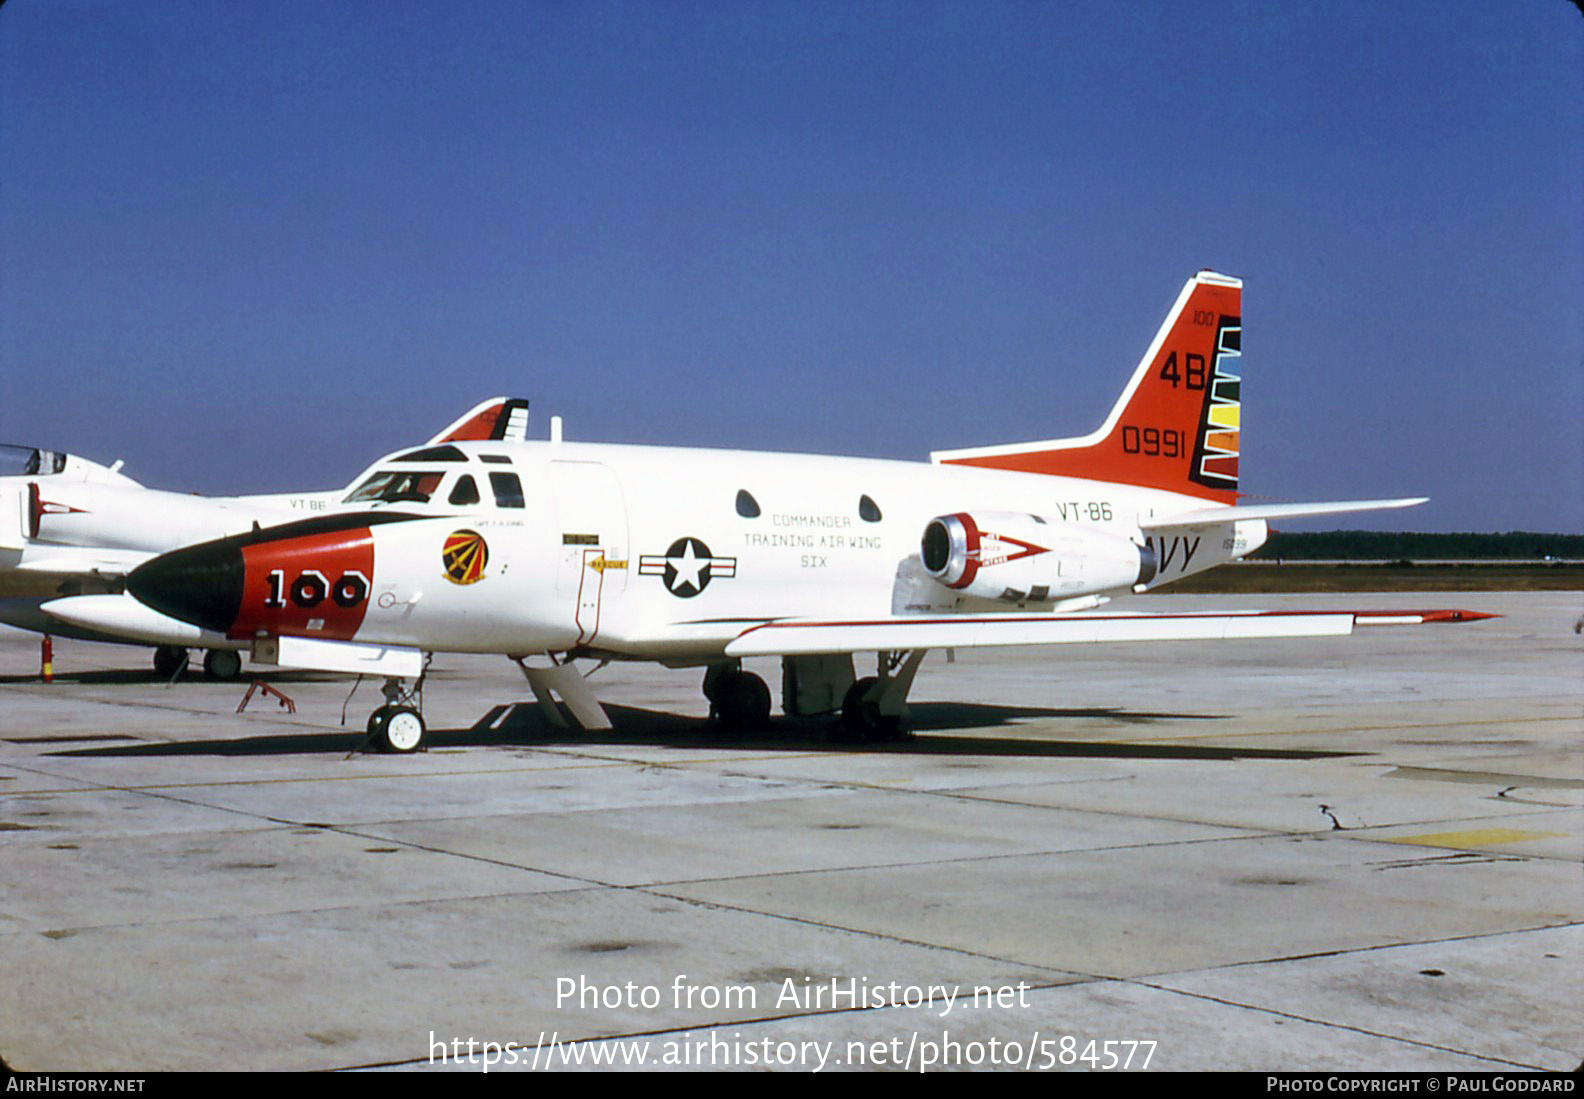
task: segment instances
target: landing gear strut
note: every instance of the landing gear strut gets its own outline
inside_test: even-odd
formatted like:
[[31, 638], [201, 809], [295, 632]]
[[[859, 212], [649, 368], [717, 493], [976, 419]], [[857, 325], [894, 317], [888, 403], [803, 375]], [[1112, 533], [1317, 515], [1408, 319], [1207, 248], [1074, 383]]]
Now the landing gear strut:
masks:
[[878, 676], [859, 678], [847, 691], [842, 704], [842, 724], [845, 735], [855, 741], [892, 741], [906, 739], [909, 735], [906, 730], [907, 709], [906, 698], [914, 678], [926, 654], [926, 649], [878, 653]]

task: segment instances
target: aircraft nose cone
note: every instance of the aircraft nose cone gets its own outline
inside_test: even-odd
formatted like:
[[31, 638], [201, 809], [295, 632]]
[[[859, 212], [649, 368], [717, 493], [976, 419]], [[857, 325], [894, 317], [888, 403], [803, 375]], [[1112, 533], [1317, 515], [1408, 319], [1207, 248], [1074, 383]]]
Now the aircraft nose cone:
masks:
[[142, 564], [132, 571], [127, 578], [127, 590], [142, 603], [173, 618], [222, 634], [228, 631], [237, 618], [243, 595], [245, 572], [241, 547], [236, 541], [227, 539], [171, 551]]

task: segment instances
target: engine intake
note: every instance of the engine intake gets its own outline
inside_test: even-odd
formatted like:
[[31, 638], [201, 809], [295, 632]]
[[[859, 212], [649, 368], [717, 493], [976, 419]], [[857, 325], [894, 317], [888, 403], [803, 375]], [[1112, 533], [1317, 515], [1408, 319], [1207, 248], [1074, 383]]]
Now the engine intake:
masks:
[[1013, 602], [1047, 602], [1101, 592], [1128, 589], [1153, 579], [1159, 567], [1152, 549], [1115, 535], [1066, 523], [1053, 523], [1033, 514], [1008, 512], [962, 512], [931, 519], [922, 535], [920, 555], [925, 571], [937, 582], [964, 595]]

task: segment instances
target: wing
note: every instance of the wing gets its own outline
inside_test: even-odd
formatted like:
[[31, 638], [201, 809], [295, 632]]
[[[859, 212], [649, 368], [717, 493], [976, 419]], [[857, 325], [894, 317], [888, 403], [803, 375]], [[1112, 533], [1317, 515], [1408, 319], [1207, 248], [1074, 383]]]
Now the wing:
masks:
[[849, 621], [802, 619], [779, 620], [747, 628], [725, 647], [726, 654], [733, 657], [1028, 645], [1073, 644], [1130, 641], [1178, 641], [1349, 635], [1356, 626], [1464, 622], [1496, 616], [1464, 610], [1400, 611], [1251, 611], [1219, 612], [1040, 615], [958, 615], [938, 617], [893, 616]]
[[1186, 528], [1215, 525], [1244, 520], [1272, 520], [1293, 519], [1412, 507], [1429, 501], [1426, 497], [1393, 499], [1295, 504], [1258, 505], [1243, 505], [1205, 508], [1161, 517], [1141, 518], [1139, 526], [1146, 534], [1181, 527]]

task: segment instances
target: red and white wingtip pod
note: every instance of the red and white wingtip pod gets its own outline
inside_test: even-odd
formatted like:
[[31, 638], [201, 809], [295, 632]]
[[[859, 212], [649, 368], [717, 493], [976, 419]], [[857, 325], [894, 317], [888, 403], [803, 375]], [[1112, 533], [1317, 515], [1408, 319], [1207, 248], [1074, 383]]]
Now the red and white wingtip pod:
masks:
[[926, 526], [921, 545], [921, 559], [927, 573], [936, 581], [967, 596], [1018, 603], [1040, 603], [1103, 592], [1129, 590], [1152, 579], [1157, 571], [1154, 550], [1113, 535], [1064, 523], [1052, 523], [1031, 514], [1003, 512], [960, 513], [934, 518]]
[[1356, 626], [1416, 625], [1442, 623], [1460, 623], [1502, 617], [1498, 614], [1457, 609], [1439, 609], [1435, 610], [1385, 610], [1352, 612]]

